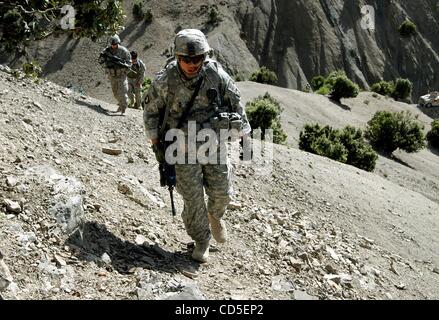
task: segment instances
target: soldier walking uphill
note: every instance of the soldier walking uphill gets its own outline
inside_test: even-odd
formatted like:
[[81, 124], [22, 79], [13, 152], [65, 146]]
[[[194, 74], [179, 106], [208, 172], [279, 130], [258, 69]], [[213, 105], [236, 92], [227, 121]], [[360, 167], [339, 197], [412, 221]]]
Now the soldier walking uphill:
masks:
[[130, 100], [130, 103], [134, 108], [139, 109], [141, 108], [142, 98], [141, 89], [142, 91], [142, 85], [144, 80], [146, 68], [142, 60], [138, 58], [137, 52], [133, 50], [130, 54], [131, 54], [131, 61], [132, 65], [131, 69], [128, 73], [128, 85], [129, 87], [128, 92], [128, 96]]
[[[232, 79], [217, 62], [208, 58], [210, 48], [205, 36], [201, 31], [194, 29], [184, 29], [176, 35], [174, 44], [175, 59], [161, 71], [153, 82], [144, 101], [144, 121], [146, 133], [152, 144], [157, 160], [161, 161], [164, 157], [164, 136], [162, 128], [166, 131], [170, 129], [181, 129], [186, 139], [190, 139], [189, 129], [195, 121], [197, 133], [204, 129], [215, 129], [214, 133], [218, 139], [216, 124], [220, 122], [230, 129], [229, 115], [233, 115], [235, 129], [243, 136], [248, 136], [251, 129], [240, 98], [240, 93]], [[231, 168], [227, 154], [225, 154], [226, 161], [207, 163], [197, 160], [193, 162], [187, 160], [190, 153], [185, 143], [185, 163], [175, 163], [176, 189], [183, 196], [184, 206], [182, 217], [188, 234], [196, 243], [191, 257], [200, 262], [207, 262], [211, 236], [219, 243], [224, 243], [227, 239], [226, 225], [223, 219], [231, 194]], [[205, 191], [208, 197], [207, 206], [204, 199]], [[196, 150], [201, 146], [196, 142]], [[227, 121], [218, 121], [220, 118]]]
[[131, 67], [131, 61], [130, 52], [124, 47], [120, 45], [121, 41], [118, 35], [115, 35], [110, 38], [110, 45], [101, 52], [98, 63], [105, 64], [106, 72], [110, 81], [114, 96], [118, 102], [118, 110], [115, 112], [120, 112], [124, 114], [128, 105], [128, 85], [127, 76], [128, 72]]

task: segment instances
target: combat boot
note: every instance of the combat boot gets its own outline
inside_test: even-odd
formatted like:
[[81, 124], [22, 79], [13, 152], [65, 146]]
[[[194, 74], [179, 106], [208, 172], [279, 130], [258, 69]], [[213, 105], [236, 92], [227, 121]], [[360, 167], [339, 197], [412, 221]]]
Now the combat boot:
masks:
[[207, 241], [200, 241], [195, 243], [195, 247], [192, 254], [192, 258], [197, 261], [204, 263], [207, 262], [209, 254], [209, 240], [205, 240]]
[[216, 219], [213, 215], [209, 213], [208, 216], [211, 228], [211, 232], [214, 239], [219, 243], [225, 243], [227, 240], [227, 231], [225, 222], [221, 219]]

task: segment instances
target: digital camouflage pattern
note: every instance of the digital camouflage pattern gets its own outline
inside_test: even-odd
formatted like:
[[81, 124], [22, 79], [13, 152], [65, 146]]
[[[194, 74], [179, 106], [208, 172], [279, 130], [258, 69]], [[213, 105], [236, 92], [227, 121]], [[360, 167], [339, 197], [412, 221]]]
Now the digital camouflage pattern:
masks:
[[[164, 113], [166, 105], [171, 106], [167, 124], [169, 129], [177, 128], [179, 120], [183, 114], [185, 106], [191, 98], [196, 84], [200, 76], [204, 78], [199, 93], [186, 121], [197, 121], [197, 131], [211, 126], [210, 120], [214, 116], [216, 108], [223, 112], [238, 113], [242, 118], [241, 134], [248, 134], [252, 131], [240, 98], [240, 92], [231, 78], [216, 61], [208, 59], [204, 63], [199, 75], [193, 79], [187, 81], [180, 72], [177, 61], [173, 61], [161, 71], [153, 82], [144, 100], [144, 122], [146, 134], [149, 139], [158, 139], [158, 128], [160, 124], [160, 114]], [[177, 190], [182, 196], [184, 201], [184, 209], [182, 213], [182, 217], [188, 234], [197, 242], [209, 240], [211, 235], [207, 213], [209, 212], [219, 220], [223, 216], [230, 201], [230, 197], [232, 192], [231, 167], [228, 161], [223, 164], [176, 164]], [[181, 128], [187, 136], [187, 122]], [[206, 192], [208, 199], [207, 207], [204, 199], [204, 192]], [[218, 93], [214, 98], [211, 92], [213, 88]]]
[[142, 100], [142, 85], [144, 80], [146, 69], [145, 65], [142, 60], [138, 59], [136, 64], [132, 64], [132, 69], [128, 73], [128, 97], [131, 103], [135, 108], [140, 109]]
[[[125, 112], [125, 111], [128, 106], [128, 81], [127, 79], [128, 69], [111, 63], [111, 62], [106, 63], [106, 73], [110, 81], [113, 94], [115, 98], [118, 102], [119, 107], [119, 111]], [[118, 48], [114, 51], [110, 46], [103, 50], [106, 51], [112, 55], [117, 57], [123, 60], [126, 64], [131, 65], [131, 59], [130, 52], [124, 47], [118, 44]]]

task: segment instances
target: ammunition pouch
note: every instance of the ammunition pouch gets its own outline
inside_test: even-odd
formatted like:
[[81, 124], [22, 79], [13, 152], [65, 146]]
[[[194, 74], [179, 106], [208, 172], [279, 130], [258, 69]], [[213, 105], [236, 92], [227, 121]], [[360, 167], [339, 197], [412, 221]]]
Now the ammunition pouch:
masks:
[[242, 120], [241, 116], [237, 113], [230, 113], [224, 112], [220, 113], [214, 114], [216, 115], [210, 119], [211, 128], [219, 132], [219, 130], [223, 129], [228, 130], [232, 130], [232, 129], [240, 131], [242, 127]]

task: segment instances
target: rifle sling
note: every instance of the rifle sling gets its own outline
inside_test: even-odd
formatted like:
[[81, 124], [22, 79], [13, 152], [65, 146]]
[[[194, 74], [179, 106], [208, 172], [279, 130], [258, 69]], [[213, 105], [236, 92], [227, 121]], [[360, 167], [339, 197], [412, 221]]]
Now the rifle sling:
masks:
[[[198, 96], [204, 78], [205, 77], [201, 76], [196, 84], [194, 91], [190, 100], [187, 104], [185, 109], [181, 117], [178, 122], [177, 129], [180, 129], [184, 122], [187, 118], [191, 109], [192, 109], [194, 103], [197, 96]], [[160, 129], [159, 137], [162, 137], [163, 134], [167, 123], [171, 107], [168, 98], [168, 102], [165, 111], [162, 125]]]

